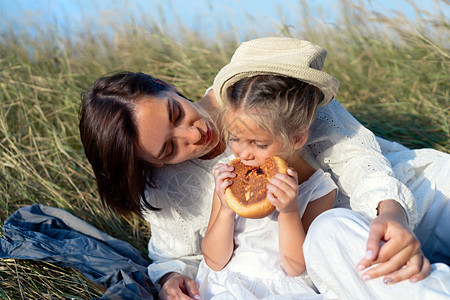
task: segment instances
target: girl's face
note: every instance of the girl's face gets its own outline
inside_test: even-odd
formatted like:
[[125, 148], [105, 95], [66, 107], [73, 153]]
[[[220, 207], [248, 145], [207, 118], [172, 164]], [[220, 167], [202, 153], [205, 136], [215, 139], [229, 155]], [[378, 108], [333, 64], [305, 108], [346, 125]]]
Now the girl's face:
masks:
[[258, 127], [256, 122], [252, 118], [252, 116], [244, 113], [229, 111], [225, 116], [225, 120], [228, 130], [230, 138], [230, 145], [232, 152], [235, 156], [240, 158], [243, 163], [249, 166], [261, 166], [266, 158], [279, 155], [283, 147], [283, 141], [279, 138], [275, 138], [268, 132]]
[[172, 91], [165, 91], [156, 96], [148, 96], [136, 106], [136, 119], [138, 131], [138, 135], [136, 146], [138, 156], [150, 163], [156, 166], [161, 166], [165, 164], [176, 164], [188, 160], [200, 157], [209, 153], [216, 147], [219, 141], [219, 132], [217, 127], [208, 114], [198, 105], [184, 98]]

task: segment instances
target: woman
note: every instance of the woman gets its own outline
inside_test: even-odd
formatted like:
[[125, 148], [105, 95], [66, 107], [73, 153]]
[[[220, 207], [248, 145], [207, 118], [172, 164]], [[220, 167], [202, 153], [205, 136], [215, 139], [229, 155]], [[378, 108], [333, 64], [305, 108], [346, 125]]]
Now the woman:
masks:
[[[232, 156], [224, 147], [225, 142], [220, 135], [221, 124], [217, 124], [218, 100], [225, 96], [227, 88], [246, 76], [276, 72], [289, 77], [297, 68], [306, 68], [309, 73], [300, 79], [313, 84], [323, 91], [330, 103], [319, 108], [305, 148], [311, 163], [333, 174], [340, 188], [338, 206], [345, 206], [349, 196], [352, 207], [372, 219], [364, 258], [358, 262], [358, 271], [378, 263], [382, 263], [362, 273], [362, 278], [376, 278], [382, 276], [389, 284], [408, 279], [415, 281], [423, 279], [430, 272], [430, 263], [422, 254], [419, 242], [411, 230], [420, 222], [413, 195], [406, 185], [394, 177], [389, 161], [382, 153], [374, 135], [354, 119], [334, 98], [338, 87], [338, 81], [321, 70], [326, 53], [324, 49], [308, 42], [281, 38], [266, 38], [243, 43], [237, 50], [230, 63], [220, 71], [214, 82], [214, 95], [211, 90], [197, 103], [190, 102], [169, 85], [144, 74], [124, 73], [101, 78], [95, 83], [92, 91], [84, 95], [80, 124], [80, 132], [86, 154], [94, 170], [102, 200], [117, 211], [123, 213], [135, 212], [143, 215], [152, 226], [152, 237], [149, 243], [149, 254], [154, 263], [149, 268], [150, 277], [161, 286], [160, 297], [167, 298], [181, 294], [193, 297], [199, 293], [194, 279], [201, 256], [201, 242], [206, 229], [214, 183], [210, 169], [219, 162], [228, 162]], [[279, 53], [267, 64], [251, 64], [249, 58], [259, 56], [255, 49], [265, 53], [276, 48]], [[296, 59], [308, 45], [310, 62]], [[380, 252], [380, 240], [387, 241]], [[285, 68], [285, 74], [279, 72], [281, 63]], [[278, 45], [287, 45], [286, 49], [279, 49]]]

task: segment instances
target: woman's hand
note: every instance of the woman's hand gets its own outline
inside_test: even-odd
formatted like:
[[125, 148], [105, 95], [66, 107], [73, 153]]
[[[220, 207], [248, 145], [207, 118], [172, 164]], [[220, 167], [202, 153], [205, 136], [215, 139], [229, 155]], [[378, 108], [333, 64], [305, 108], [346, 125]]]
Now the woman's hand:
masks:
[[161, 280], [162, 286], [159, 295], [159, 299], [200, 299], [199, 292], [198, 283], [190, 277], [177, 273], [173, 272], [165, 275]]
[[221, 207], [228, 208], [231, 212], [231, 210], [225, 200], [225, 192], [226, 188], [232, 184], [232, 179], [237, 175], [232, 171], [234, 171], [234, 167], [224, 163], [218, 163], [213, 169], [213, 173], [215, 180], [215, 191], [221, 203]]
[[423, 254], [420, 248], [420, 243], [417, 238], [407, 225], [406, 217], [403, 209], [399, 203], [394, 200], [386, 200], [380, 203], [378, 217], [373, 220], [370, 225], [365, 257], [357, 264], [357, 269], [361, 271], [375, 264], [380, 264], [362, 274], [362, 279], [367, 280], [383, 276], [383, 282], [387, 284], [393, 284], [408, 279], [412, 282], [414, 282], [424, 279], [429, 273], [431, 269], [430, 262]]
[[297, 203], [298, 191], [299, 188], [298, 183], [298, 175], [296, 171], [292, 169], [287, 169], [287, 175], [279, 173], [274, 176], [270, 181], [267, 186], [268, 191], [267, 196], [268, 200], [272, 203], [280, 213], [298, 212], [298, 207]]

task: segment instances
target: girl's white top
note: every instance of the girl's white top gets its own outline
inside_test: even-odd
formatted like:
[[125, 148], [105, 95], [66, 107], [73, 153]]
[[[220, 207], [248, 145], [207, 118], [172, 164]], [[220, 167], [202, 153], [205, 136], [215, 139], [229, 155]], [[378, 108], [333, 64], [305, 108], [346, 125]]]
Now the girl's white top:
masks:
[[[388, 199], [396, 199], [404, 208], [408, 217], [409, 224], [412, 228], [417, 225], [432, 200], [427, 198], [419, 199], [421, 211], [417, 211], [413, 194], [404, 183], [413, 184], [411, 180], [400, 180], [396, 178], [389, 161], [383, 154], [382, 150], [391, 151], [409, 150], [402, 145], [375, 138], [372, 132], [364, 127], [342, 107], [336, 99], [327, 105], [318, 109], [317, 115], [310, 129], [308, 141], [302, 151], [302, 155], [314, 168], [329, 172], [339, 187], [339, 192], [335, 203], [335, 207], [349, 207], [370, 219], [376, 217], [378, 202]], [[223, 154], [212, 160], [207, 161], [196, 159], [175, 165], [167, 165], [158, 169], [155, 176], [158, 189], [147, 189], [147, 200], [152, 206], [162, 208], [158, 211], [144, 210], [145, 219], [150, 223], [152, 235], [149, 244], [149, 256], [153, 262], [149, 267], [149, 275], [155, 283], [167, 272], [177, 272], [195, 277], [199, 263], [202, 258], [201, 242], [206, 230], [213, 199], [214, 179], [211, 171], [213, 166], [220, 161], [228, 163], [233, 157], [228, 149]]]
[[[271, 278], [280, 277], [284, 278], [286, 275], [281, 264], [281, 259], [279, 251], [278, 235], [278, 219], [279, 213], [275, 210], [272, 214], [267, 217], [259, 219], [249, 219], [236, 216], [234, 237], [235, 243], [235, 250], [230, 262], [227, 264], [226, 269], [253, 277], [258, 277]], [[306, 181], [299, 185], [299, 194], [297, 200], [300, 216], [302, 216], [308, 204], [313, 201], [325, 195], [338, 188], [328, 174], [319, 169]]]
[[[302, 299], [307, 294], [317, 296], [315, 292], [309, 285], [306, 273], [301, 276], [293, 277], [287, 275], [283, 268], [279, 248], [278, 211], [276, 210], [266, 218], [254, 219], [249, 219], [236, 216], [234, 231], [234, 241], [235, 249], [231, 259], [221, 271], [215, 271], [209, 268], [202, 260], [196, 279], [200, 286], [200, 294], [202, 298], [210, 299], [216, 295], [220, 295], [224, 300], [228, 295], [228, 299], [249, 299], [248, 294], [254, 294], [258, 299], [275, 295], [291, 295], [298, 295], [297, 299]], [[302, 217], [308, 204], [326, 195], [337, 188], [330, 175], [319, 169], [306, 181], [300, 184], [297, 201], [300, 217]], [[228, 282], [234, 277], [234, 284]]]

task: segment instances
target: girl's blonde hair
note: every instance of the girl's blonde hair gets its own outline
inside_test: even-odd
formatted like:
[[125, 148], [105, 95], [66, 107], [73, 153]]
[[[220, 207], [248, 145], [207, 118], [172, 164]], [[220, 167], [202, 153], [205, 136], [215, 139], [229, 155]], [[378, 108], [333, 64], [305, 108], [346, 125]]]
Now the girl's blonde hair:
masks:
[[[251, 116], [259, 127], [271, 133], [273, 137], [281, 138], [284, 146], [282, 151], [288, 151], [293, 148], [295, 134], [299, 134], [305, 132], [311, 125], [315, 117], [316, 111], [319, 104], [323, 100], [324, 95], [319, 88], [294, 78], [275, 75], [256, 75], [258, 76], [244, 78], [236, 83], [227, 90], [227, 96], [224, 102], [224, 107], [222, 113], [222, 118], [229, 112], [244, 114]], [[228, 129], [225, 121], [224, 131]]]

